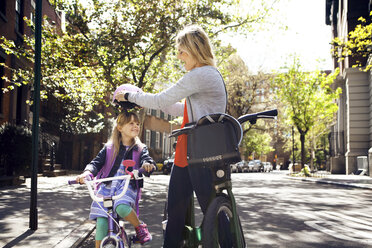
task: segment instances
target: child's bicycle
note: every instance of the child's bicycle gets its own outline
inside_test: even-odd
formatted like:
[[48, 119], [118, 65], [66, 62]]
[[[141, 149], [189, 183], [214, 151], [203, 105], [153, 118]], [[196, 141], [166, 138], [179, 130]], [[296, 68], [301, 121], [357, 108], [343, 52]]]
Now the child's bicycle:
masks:
[[[201, 246], [204, 248], [233, 247], [238, 248], [246, 247], [242, 227], [237, 213], [235, 200], [232, 189], [230, 163], [241, 161], [238, 147], [242, 138], [242, 124], [248, 121], [254, 125], [259, 118], [275, 118], [277, 115], [277, 109], [253, 114], [243, 115], [237, 119], [225, 114], [212, 114], [203, 117], [191, 125], [174, 131], [171, 136], [177, 136], [183, 134], [188, 134], [188, 158], [189, 166], [200, 166], [209, 168], [212, 172], [215, 191], [200, 226], [196, 226], [195, 221], [194, 197], [191, 199], [186, 216], [184, 235], [183, 247], [193, 248]], [[164, 212], [163, 227], [164, 229], [167, 219], [167, 204]], [[221, 226], [220, 221], [226, 225], [223, 229]]]
[[[129, 184], [131, 180], [140, 180], [144, 179], [138, 175], [144, 173], [144, 171], [142, 168], [138, 170], [128, 171], [128, 167], [133, 167], [135, 163], [133, 160], [124, 160], [123, 163], [125, 167], [126, 175], [93, 180], [88, 176], [85, 181], [85, 184], [93, 201], [99, 202], [103, 202], [103, 206], [107, 208], [108, 226], [108, 233], [106, 237], [102, 240], [100, 247], [103, 248], [130, 248], [133, 244], [138, 242], [135, 236], [128, 236], [125, 230], [124, 225], [119, 224], [120, 219], [117, 215], [113, 209], [114, 204], [115, 200], [122, 198], [125, 194], [128, 188]], [[109, 196], [105, 197], [101, 197], [97, 196], [94, 189], [97, 184], [105, 182], [119, 183], [123, 180], [125, 180], [125, 184], [123, 190], [117, 195], [113, 193]], [[74, 180], [69, 180], [68, 183], [71, 184], [79, 184]], [[138, 209], [139, 207], [138, 200], [136, 200], [136, 210], [138, 215]]]

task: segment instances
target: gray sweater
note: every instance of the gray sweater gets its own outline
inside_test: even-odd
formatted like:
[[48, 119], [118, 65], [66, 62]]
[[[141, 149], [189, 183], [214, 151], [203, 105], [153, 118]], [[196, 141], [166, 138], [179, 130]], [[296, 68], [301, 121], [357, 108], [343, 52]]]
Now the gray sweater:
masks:
[[188, 117], [190, 122], [194, 122], [204, 115], [214, 113], [225, 113], [226, 105], [226, 94], [223, 80], [220, 74], [216, 68], [212, 66], [201, 66], [193, 69], [187, 73], [175, 84], [169, 88], [159, 93], [155, 94], [139, 92], [134, 93], [134, 92], [129, 93], [128, 100], [146, 108], [159, 109], [169, 114], [182, 117], [184, 108], [184, 103], [179, 102], [186, 98]]

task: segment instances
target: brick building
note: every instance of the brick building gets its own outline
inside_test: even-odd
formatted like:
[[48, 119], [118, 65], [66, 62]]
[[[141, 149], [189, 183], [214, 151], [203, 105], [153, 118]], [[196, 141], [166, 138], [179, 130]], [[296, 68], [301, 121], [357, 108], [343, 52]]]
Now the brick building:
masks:
[[[23, 35], [32, 35], [32, 31], [25, 23], [23, 19], [25, 17], [31, 20], [34, 20], [35, 12], [35, 0], [0, 0], [0, 35], [9, 40], [13, 40], [18, 45], [23, 44]], [[0, 93], [0, 124], [6, 122], [17, 124], [19, 124], [30, 121], [30, 107], [26, 104], [26, 100], [30, 99], [30, 88], [32, 84], [27, 85], [23, 85], [5, 94]], [[43, 14], [48, 16], [51, 21], [58, 27], [62, 27], [62, 13], [56, 12], [47, 0], [42, 1]], [[0, 63], [4, 63], [11, 68], [18, 68], [32, 65], [28, 64], [24, 61], [19, 60], [13, 56], [7, 54], [0, 49]], [[4, 76], [11, 78], [10, 70], [2, 67], [0, 69], [0, 88], [6, 87], [10, 84], [1, 79]]]
[[[60, 163], [63, 169], [76, 170], [82, 170], [89, 161], [91, 161], [102, 147], [103, 143], [107, 141], [107, 137], [109, 132], [109, 126], [101, 132], [97, 134], [90, 134], [76, 135], [61, 133], [57, 130], [50, 130], [46, 131], [40, 128], [40, 148], [43, 154], [49, 154], [53, 146], [55, 157], [55, 162]], [[12, 40], [18, 45], [23, 44], [23, 35], [32, 36], [32, 31], [25, 23], [23, 19], [25, 16], [32, 21], [35, 15], [35, 0], [0, 0], [0, 36], [4, 36], [7, 40]], [[159, 111], [149, 110], [145, 116], [141, 137], [143, 142], [147, 144], [154, 159], [158, 162], [162, 161], [172, 154], [174, 140], [169, 139], [168, 136], [174, 126], [168, 122], [174, 118]], [[6, 93], [0, 92], [0, 125], [4, 123], [11, 123], [16, 125], [25, 124], [30, 126], [32, 122], [32, 113], [29, 106], [25, 101], [30, 99], [33, 82], [29, 84], [17, 87]], [[48, 20], [59, 29], [63, 30], [65, 25], [64, 20], [65, 20], [64, 13], [56, 11], [48, 0], [42, 0], [42, 6], [43, 16], [48, 16]], [[33, 65], [18, 59], [14, 56], [8, 55], [0, 49], [0, 63], [4, 63], [11, 68], [22, 68]], [[50, 109], [48, 102], [41, 102], [40, 121], [41, 124], [49, 120], [56, 109]], [[13, 78], [9, 69], [0, 66], [0, 88], [5, 88], [10, 85], [1, 77]], [[0, 176], [1, 174], [1, 164], [0, 166]]]

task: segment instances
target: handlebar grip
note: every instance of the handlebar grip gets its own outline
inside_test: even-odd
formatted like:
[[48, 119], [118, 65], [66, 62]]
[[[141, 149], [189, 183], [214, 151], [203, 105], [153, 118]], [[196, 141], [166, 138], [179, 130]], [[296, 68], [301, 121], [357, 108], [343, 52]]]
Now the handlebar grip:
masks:
[[256, 113], [251, 114], [247, 114], [242, 116], [238, 118], [238, 122], [241, 124], [242, 124], [247, 121], [248, 121], [252, 124], [255, 124], [257, 120], [257, 119], [262, 118], [276, 118], [274, 117], [278, 115], [278, 113], [277, 109], [272, 109], [274, 110], [270, 110]]
[[74, 184], [78, 184], [79, 183], [75, 180], [68, 180], [68, 184], [70, 185]]
[[172, 137], [176, 137], [183, 134], [187, 134], [193, 127], [193, 125], [189, 125], [191, 126], [187, 126], [183, 128], [174, 130], [172, 132], [169, 136], [169, 138]]
[[278, 115], [278, 113], [277, 109], [273, 109], [273, 110], [264, 111], [256, 114], [259, 116], [270, 116], [274, 117]]

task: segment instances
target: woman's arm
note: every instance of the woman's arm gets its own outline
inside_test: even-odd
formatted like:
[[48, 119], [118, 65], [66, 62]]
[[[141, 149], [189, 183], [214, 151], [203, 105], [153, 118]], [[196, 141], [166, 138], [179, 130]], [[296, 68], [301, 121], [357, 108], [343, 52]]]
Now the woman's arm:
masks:
[[168, 107], [165, 107], [161, 109], [164, 112], [171, 115], [176, 116], [183, 116], [184, 106], [185, 103], [183, 102], [178, 102]]
[[159, 93], [155, 94], [140, 92], [129, 92], [128, 96], [128, 100], [137, 104], [143, 107], [156, 109], [160, 109], [173, 115], [182, 115], [183, 111], [183, 104], [179, 102], [185, 98], [199, 91], [199, 81], [195, 73], [189, 72], [182, 77], [178, 82], [169, 88]]

